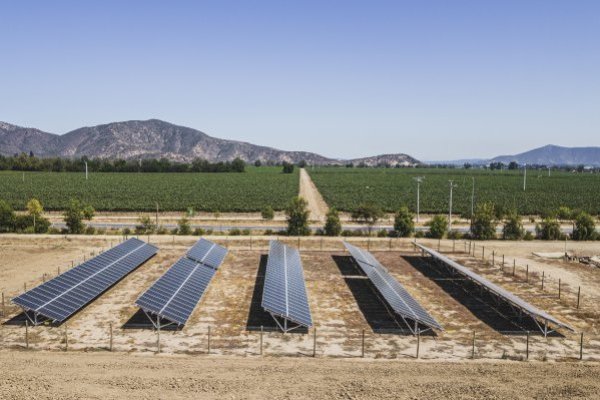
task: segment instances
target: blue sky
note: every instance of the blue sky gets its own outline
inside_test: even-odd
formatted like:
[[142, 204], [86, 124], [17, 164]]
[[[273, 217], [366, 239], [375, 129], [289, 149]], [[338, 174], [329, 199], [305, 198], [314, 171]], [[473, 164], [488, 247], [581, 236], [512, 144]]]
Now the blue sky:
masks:
[[515, 153], [549, 143], [570, 146], [600, 145], [600, 1], [362, 1], [270, 1], [96, 1], [5, 1], [0, 9], [0, 120], [62, 134], [78, 127], [123, 120], [157, 118], [202, 130], [210, 135], [292, 150], [315, 151], [327, 156], [347, 158], [385, 153], [405, 152], [423, 160], [441, 160]]

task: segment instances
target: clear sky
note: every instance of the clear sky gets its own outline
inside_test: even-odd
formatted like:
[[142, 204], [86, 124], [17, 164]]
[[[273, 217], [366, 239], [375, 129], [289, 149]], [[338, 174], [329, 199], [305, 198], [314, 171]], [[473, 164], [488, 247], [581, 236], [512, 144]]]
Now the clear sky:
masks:
[[3, 1], [0, 11], [0, 120], [62, 134], [79, 127], [123, 120], [157, 118], [201, 130], [213, 136], [239, 140], [291, 150], [315, 151], [327, 156], [347, 158], [385, 153], [404, 152], [423, 160], [443, 160], [511, 154], [549, 143], [570, 146], [600, 145], [600, 1], [571, 0], [423, 1], [147, 1]]

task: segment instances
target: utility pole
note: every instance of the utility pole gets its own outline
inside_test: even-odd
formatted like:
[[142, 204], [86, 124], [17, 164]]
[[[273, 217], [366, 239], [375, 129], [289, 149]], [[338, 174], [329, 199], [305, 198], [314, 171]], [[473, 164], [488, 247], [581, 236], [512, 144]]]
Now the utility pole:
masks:
[[548, 170], [548, 177], [552, 176], [551, 175], [551, 168], [549, 165]]
[[470, 220], [471, 230], [472, 230], [473, 219], [474, 211], [474, 204], [475, 186], [475, 180], [473, 176], [472, 179], [472, 187], [471, 206], [471, 216]]
[[453, 192], [453, 188], [457, 186], [458, 185], [454, 185], [453, 180], [449, 180], [450, 188], [449, 207], [449, 215], [448, 228], [449, 232], [451, 230], [452, 222], [452, 208]]
[[159, 211], [159, 205], [157, 201], [156, 203], [156, 227], [158, 230], [159, 223], [158, 219]]
[[417, 224], [420, 220], [420, 216], [419, 218], [420, 210], [420, 185], [424, 177], [418, 176], [420, 177], [416, 177], [412, 178], [417, 182], [417, 208], [416, 206], [417, 212], [416, 218]]
[[524, 164], [524, 172], [523, 189], [525, 192], [526, 188], [526, 178], [527, 174], [526, 176], [527, 171], [526, 168], [526, 164]]
[[88, 180], [88, 166], [87, 161], [84, 161], [85, 167], [85, 172], [86, 180]]

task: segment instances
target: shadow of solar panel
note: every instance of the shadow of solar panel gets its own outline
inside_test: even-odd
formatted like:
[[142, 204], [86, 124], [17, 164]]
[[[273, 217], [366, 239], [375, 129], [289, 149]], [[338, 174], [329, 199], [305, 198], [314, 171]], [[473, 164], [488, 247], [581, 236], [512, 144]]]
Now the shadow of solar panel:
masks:
[[13, 299], [13, 303], [20, 305], [25, 311], [34, 312], [35, 318], [39, 315], [57, 322], [62, 322], [75, 313], [157, 253], [157, 248], [138, 239], [132, 238], [124, 242], [54, 278], [40, 285]]
[[312, 318], [308, 301], [303, 271], [299, 253], [296, 249], [289, 247], [278, 241], [271, 241], [265, 276], [262, 302], [261, 304], [264, 309], [272, 314], [306, 327], [312, 327]]
[[462, 275], [468, 278], [482, 286], [492, 293], [517, 307], [534, 318], [538, 318], [573, 331], [574, 329], [568, 325], [558, 320], [542, 310], [532, 305], [514, 294], [495, 284], [464, 266], [458, 263], [446, 256], [434, 250], [415, 242], [416, 246], [433, 257]]
[[361, 269], [362, 269], [378, 291], [393, 310], [403, 318], [407, 318], [431, 328], [439, 330], [444, 330], [441, 326], [405, 289], [376, 259], [371, 253], [344, 241], [344, 244]]
[[[145, 312], [168, 320], [179, 325], [184, 325], [187, 321], [198, 303], [202, 297], [220, 265], [227, 253], [226, 249], [202, 238], [192, 248], [185, 257], [181, 258], [146, 291], [136, 300], [136, 304]], [[191, 250], [198, 259], [187, 258]], [[151, 318], [153, 325], [156, 322]]]

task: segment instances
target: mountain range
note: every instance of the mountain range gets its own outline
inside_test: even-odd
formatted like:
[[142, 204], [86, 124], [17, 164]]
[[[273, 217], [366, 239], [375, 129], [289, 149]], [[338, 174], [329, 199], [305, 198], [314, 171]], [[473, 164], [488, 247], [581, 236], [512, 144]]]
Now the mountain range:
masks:
[[493, 158], [490, 162], [501, 162], [507, 164], [514, 160], [519, 164], [555, 165], [573, 165], [600, 166], [600, 147], [572, 147], [572, 148], [553, 145], [547, 145], [542, 147], [514, 155], [506, 155]]
[[61, 135], [46, 132], [33, 128], [27, 128], [0, 122], [0, 154], [6, 156], [30, 152], [39, 157], [74, 157], [138, 159], [143, 158], [166, 158], [173, 161], [188, 162], [200, 157], [211, 162], [230, 161], [238, 157], [247, 162], [261, 161], [286, 162], [297, 163], [303, 160], [310, 164], [319, 165], [352, 163], [356, 164], [363, 163], [370, 166], [385, 163], [393, 166], [398, 165], [407, 166], [418, 165], [419, 161], [405, 154], [391, 154], [347, 160], [328, 158], [315, 153], [298, 151], [288, 151], [237, 141], [216, 138], [194, 129], [176, 125], [156, 119], [141, 121], [137, 120], [111, 123], [90, 127], [83, 127]]

